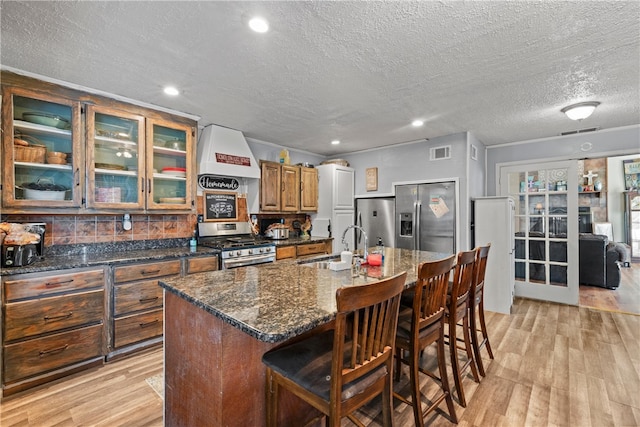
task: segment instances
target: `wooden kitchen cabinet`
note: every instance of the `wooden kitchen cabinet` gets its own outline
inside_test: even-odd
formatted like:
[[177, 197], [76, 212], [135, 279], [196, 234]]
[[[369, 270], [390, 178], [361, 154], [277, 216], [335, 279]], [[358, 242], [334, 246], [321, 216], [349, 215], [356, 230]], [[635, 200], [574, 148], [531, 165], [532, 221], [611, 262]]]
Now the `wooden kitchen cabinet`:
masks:
[[113, 301], [111, 317], [108, 360], [162, 343], [163, 325], [163, 294], [157, 280], [163, 277], [177, 276], [181, 274], [181, 260], [176, 259], [167, 261], [149, 262], [117, 266], [113, 270]]
[[297, 258], [296, 257], [296, 246], [287, 246], [283, 247], [279, 246], [277, 247], [276, 248], [276, 260], [291, 259]]
[[[12, 190], [2, 192], [2, 202], [5, 213], [51, 212], [51, 208], [68, 208], [64, 213], [82, 213], [119, 210], [130, 212], [169, 211], [195, 211], [195, 185], [196, 174], [195, 145], [196, 121], [182, 116], [153, 110], [2, 71], [2, 178], [3, 188]], [[38, 193], [23, 190], [25, 183], [44, 190], [49, 186], [57, 190]], [[49, 162], [47, 154], [58, 151], [63, 158]], [[43, 203], [41, 197], [54, 198]], [[14, 137], [19, 143], [14, 148]]]
[[186, 274], [192, 274], [202, 272], [213, 271], [217, 271], [219, 268], [219, 258], [216, 254], [211, 256], [193, 257], [186, 258]]
[[272, 162], [261, 161], [260, 208], [261, 212], [308, 212], [317, 211], [318, 186], [317, 171], [312, 168], [304, 168]]
[[329, 253], [330, 245], [328, 248], [326, 242], [321, 242], [317, 243], [313, 243], [300, 245], [296, 246], [296, 256], [299, 257]]
[[318, 174], [317, 169], [313, 168], [300, 167], [300, 212], [316, 212], [318, 208]]
[[[81, 130], [81, 109], [78, 101], [49, 93], [43, 93], [27, 89], [2, 86], [2, 143], [3, 147], [2, 170], [2, 202], [4, 207], [21, 209], [38, 208], [44, 206], [62, 208], [79, 208], [82, 204], [82, 184], [84, 180], [84, 169]], [[67, 157], [58, 164], [49, 163], [47, 154], [52, 152], [61, 152]], [[56, 191], [45, 191], [49, 188]]]
[[105, 351], [104, 341], [105, 307], [105, 274], [103, 269], [88, 269], [62, 270], [44, 273], [33, 273], [8, 277], [3, 280], [2, 319], [4, 326], [2, 340], [2, 377], [3, 397], [95, 365], [102, 364]]

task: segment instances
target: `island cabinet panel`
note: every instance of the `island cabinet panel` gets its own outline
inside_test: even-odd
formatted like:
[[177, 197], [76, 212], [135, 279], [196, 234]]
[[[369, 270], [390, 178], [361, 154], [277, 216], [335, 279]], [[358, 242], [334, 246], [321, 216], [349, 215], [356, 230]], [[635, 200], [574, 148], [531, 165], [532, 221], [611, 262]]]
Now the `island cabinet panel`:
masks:
[[54, 297], [8, 303], [5, 308], [5, 341], [11, 341], [55, 331], [84, 325], [101, 321], [104, 311], [104, 290], [99, 290]]
[[[266, 425], [266, 401], [265, 397], [266, 371], [261, 359], [265, 352], [278, 345], [259, 341], [202, 309], [169, 292], [165, 292], [165, 410], [164, 421], [166, 426], [247, 426], [258, 427]], [[284, 390], [280, 397], [279, 426], [302, 426], [317, 417], [318, 412]]]
[[[102, 347], [103, 325], [99, 324], [70, 331], [4, 346], [4, 381], [8, 383], [20, 379], [53, 370], [64, 366], [68, 366], [80, 362], [98, 358], [102, 361]], [[5, 395], [9, 394], [5, 388]]]

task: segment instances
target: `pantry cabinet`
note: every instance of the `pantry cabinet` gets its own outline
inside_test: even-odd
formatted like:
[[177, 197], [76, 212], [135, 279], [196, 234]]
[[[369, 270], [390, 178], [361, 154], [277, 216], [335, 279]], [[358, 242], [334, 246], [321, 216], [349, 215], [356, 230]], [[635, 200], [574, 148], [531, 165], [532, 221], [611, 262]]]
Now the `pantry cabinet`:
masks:
[[317, 171], [312, 168], [306, 168], [265, 161], [261, 161], [260, 212], [312, 212], [317, 211], [318, 185]]
[[3, 72], [2, 101], [3, 155], [2, 182], [3, 186], [2, 203], [6, 213], [16, 213], [40, 211], [51, 212], [51, 208], [71, 208], [63, 213], [91, 213], [124, 210], [130, 212], [167, 211], [194, 211], [195, 149], [196, 122], [190, 119], [74, 90]]

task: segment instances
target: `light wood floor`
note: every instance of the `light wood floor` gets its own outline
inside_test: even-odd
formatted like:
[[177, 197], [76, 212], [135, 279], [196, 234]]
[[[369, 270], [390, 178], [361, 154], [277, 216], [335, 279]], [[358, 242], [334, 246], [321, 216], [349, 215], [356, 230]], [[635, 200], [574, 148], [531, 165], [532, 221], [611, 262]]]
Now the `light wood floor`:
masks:
[[[468, 401], [467, 409], [456, 405], [460, 426], [567, 426], [588, 427], [640, 425], [640, 316], [520, 299], [516, 299], [511, 316], [487, 312], [491, 340], [496, 360], [484, 359], [488, 375], [477, 385], [469, 375], [463, 382]], [[0, 425], [4, 427], [25, 426], [162, 426], [162, 400], [144, 379], [162, 372], [162, 350], [157, 350], [115, 362], [6, 399], [0, 406]], [[413, 426], [411, 408], [396, 401], [395, 426]], [[369, 427], [381, 425], [375, 400], [359, 414]], [[453, 426], [445, 417], [436, 414], [427, 421], [434, 426]], [[406, 392], [406, 367], [402, 380], [394, 386], [397, 391]], [[424, 358], [426, 364], [432, 364], [432, 353], [426, 352]], [[433, 388], [425, 382], [422, 391], [428, 395]]]
[[608, 289], [592, 286], [581, 285], [579, 291], [579, 305], [603, 310], [623, 312], [627, 313], [640, 314], [640, 263], [631, 263], [631, 268], [621, 268], [621, 279], [620, 286], [616, 289]]

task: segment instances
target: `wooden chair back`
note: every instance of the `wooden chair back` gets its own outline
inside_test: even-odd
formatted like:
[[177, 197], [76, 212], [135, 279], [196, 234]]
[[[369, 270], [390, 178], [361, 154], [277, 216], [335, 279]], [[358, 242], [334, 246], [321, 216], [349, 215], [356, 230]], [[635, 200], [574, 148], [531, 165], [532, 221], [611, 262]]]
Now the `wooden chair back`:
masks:
[[384, 363], [388, 363], [388, 375], [391, 375], [391, 364], [397, 327], [400, 298], [406, 279], [406, 272], [368, 285], [343, 287], [336, 291], [337, 311], [333, 350], [331, 401], [340, 402], [343, 385], [360, 378]]
[[444, 317], [444, 312], [446, 305], [446, 301], [448, 286], [451, 274], [456, 264], [456, 256], [452, 255], [449, 257], [438, 261], [421, 263], [418, 267], [418, 279], [416, 283], [413, 304], [412, 334], [417, 337], [419, 331], [430, 326]]
[[476, 301], [474, 301], [474, 305], [478, 303], [478, 299], [482, 293], [484, 288], [485, 277], [487, 262], [491, 244], [489, 242], [487, 245], [476, 248], [476, 255], [475, 274], [473, 286], [473, 290], [472, 295], [475, 295]]
[[456, 265], [454, 272], [450, 304], [450, 311], [453, 312], [455, 308], [460, 306], [466, 302], [473, 283], [475, 279], [475, 271], [476, 249], [468, 251], [462, 251], [458, 253]]

